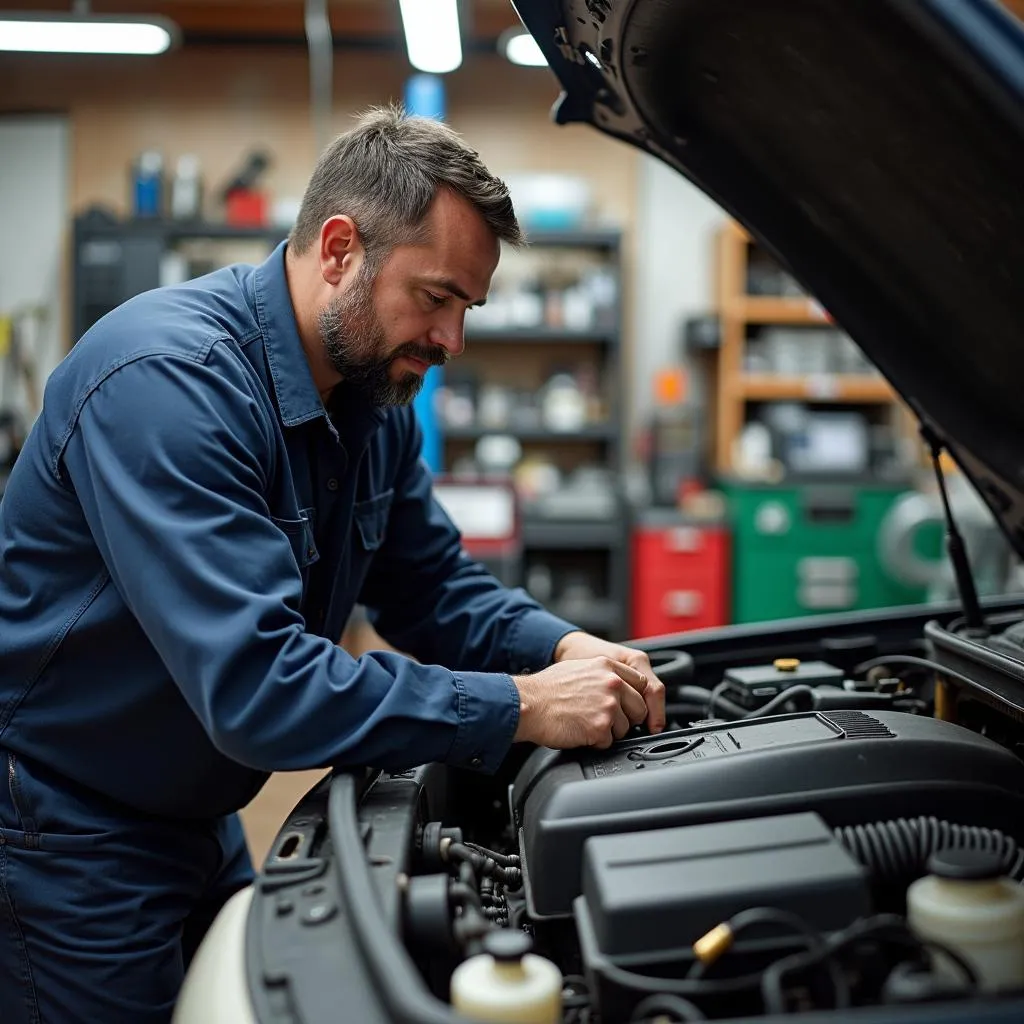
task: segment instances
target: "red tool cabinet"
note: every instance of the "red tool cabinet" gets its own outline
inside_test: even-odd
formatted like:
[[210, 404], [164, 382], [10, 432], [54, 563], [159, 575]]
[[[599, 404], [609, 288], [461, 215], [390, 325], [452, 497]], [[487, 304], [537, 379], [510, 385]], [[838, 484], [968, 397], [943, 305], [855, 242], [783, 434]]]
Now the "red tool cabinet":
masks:
[[729, 533], [724, 524], [696, 522], [671, 512], [659, 513], [651, 512], [644, 516], [634, 529], [632, 544], [632, 612], [631, 635], [638, 638], [722, 625], [729, 621]]

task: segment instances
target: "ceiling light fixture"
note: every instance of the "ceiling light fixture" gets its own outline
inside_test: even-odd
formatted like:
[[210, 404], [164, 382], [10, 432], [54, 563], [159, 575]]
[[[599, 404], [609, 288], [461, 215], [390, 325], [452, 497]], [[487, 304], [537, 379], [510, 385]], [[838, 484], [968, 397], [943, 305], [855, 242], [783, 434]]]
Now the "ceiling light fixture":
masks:
[[462, 50], [457, 0], [399, 0], [409, 62], [418, 70], [427, 73], [442, 74], [456, 70], [462, 64]]
[[548, 63], [540, 47], [532, 35], [522, 29], [511, 29], [502, 35], [499, 40], [499, 49], [510, 62], [521, 66], [546, 67]]
[[140, 17], [84, 14], [57, 15], [40, 13], [30, 14], [0, 12], [0, 51], [18, 52], [99, 54], [157, 55], [166, 51], [178, 41], [178, 29], [174, 23], [163, 17]]

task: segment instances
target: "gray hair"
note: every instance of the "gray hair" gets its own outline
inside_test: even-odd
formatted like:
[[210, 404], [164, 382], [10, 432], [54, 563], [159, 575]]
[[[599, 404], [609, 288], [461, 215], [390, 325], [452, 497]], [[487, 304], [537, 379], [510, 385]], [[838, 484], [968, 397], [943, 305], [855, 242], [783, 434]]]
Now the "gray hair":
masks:
[[396, 245], [416, 242], [423, 239], [423, 224], [429, 207], [439, 188], [446, 188], [473, 204], [497, 239], [517, 247], [525, 242], [505, 183], [489, 172], [479, 157], [450, 126], [433, 119], [406, 115], [401, 106], [391, 105], [371, 108], [360, 117], [356, 126], [329, 145], [319, 159], [305, 191], [298, 217], [289, 237], [289, 247], [297, 254], [302, 254], [318, 241], [323, 223], [332, 216], [344, 214], [356, 221], [369, 264], [377, 268]]

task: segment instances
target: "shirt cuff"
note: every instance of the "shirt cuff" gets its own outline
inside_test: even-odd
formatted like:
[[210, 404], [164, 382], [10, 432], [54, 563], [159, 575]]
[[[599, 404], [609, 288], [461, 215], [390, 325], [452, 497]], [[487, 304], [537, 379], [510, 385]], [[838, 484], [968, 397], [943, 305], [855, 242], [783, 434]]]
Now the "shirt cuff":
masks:
[[569, 633], [579, 631], [581, 628], [542, 609], [526, 611], [518, 618], [509, 631], [507, 658], [512, 674], [522, 674], [541, 670], [552, 664], [558, 642]]
[[445, 760], [447, 764], [488, 773], [496, 772], [508, 752], [518, 727], [520, 707], [519, 692], [509, 675], [499, 673], [459, 672], [454, 675], [458, 704], [458, 723], [455, 738]]

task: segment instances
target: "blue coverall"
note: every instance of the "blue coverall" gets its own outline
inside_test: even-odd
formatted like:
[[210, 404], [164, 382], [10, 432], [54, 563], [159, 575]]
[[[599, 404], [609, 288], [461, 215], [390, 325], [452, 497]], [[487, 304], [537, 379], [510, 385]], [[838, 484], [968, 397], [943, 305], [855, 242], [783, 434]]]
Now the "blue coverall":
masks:
[[[4, 1024], [87, 1020], [102, 1024], [154, 1024], [169, 1017], [190, 951], [225, 898], [252, 878], [237, 811], [257, 793], [271, 771], [354, 764], [399, 769], [433, 760], [492, 772], [506, 753], [518, 725], [518, 694], [508, 673], [543, 668], [572, 624], [550, 615], [521, 591], [505, 589], [463, 553], [457, 531], [433, 497], [411, 408], [377, 409], [340, 385], [325, 411], [301, 346], [285, 277], [283, 243], [260, 267], [235, 266], [186, 284], [142, 294], [103, 318], [82, 338], [47, 383], [43, 410], [12, 473], [0, 510], [0, 771], [0, 1014]], [[422, 663], [379, 652], [354, 660], [335, 644], [356, 601], [366, 604], [381, 635]]]

